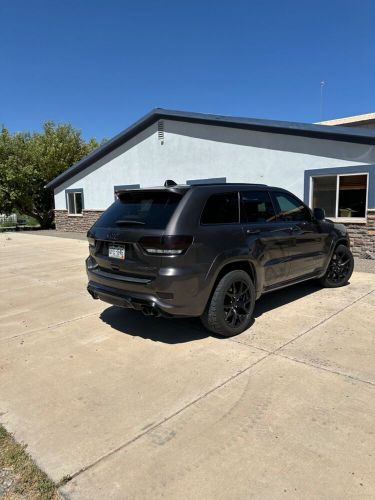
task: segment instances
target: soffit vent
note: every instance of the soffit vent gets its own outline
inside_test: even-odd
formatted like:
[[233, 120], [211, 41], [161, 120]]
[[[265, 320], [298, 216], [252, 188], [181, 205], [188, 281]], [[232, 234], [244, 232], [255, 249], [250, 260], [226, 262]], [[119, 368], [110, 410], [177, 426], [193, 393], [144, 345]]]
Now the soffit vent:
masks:
[[159, 120], [158, 123], [158, 139], [161, 143], [162, 146], [164, 143], [164, 122], [163, 120]]

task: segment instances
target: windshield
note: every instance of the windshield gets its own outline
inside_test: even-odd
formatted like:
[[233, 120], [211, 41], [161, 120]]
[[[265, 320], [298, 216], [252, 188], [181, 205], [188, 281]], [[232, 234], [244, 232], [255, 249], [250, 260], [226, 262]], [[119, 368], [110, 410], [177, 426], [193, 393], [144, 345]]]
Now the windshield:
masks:
[[129, 226], [134, 227], [156, 229], [164, 229], [168, 223], [182, 197], [181, 194], [168, 191], [138, 191], [130, 192], [119, 193], [119, 198], [111, 205], [97, 221], [96, 227], [125, 227]]

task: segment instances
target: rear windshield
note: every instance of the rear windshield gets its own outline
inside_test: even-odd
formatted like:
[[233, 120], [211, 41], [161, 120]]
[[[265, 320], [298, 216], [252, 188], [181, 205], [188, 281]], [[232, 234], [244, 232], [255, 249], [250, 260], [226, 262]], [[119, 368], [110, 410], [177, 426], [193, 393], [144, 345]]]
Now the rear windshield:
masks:
[[108, 208], [96, 223], [96, 227], [134, 227], [156, 229], [164, 229], [168, 223], [183, 195], [172, 192], [164, 191], [135, 191], [120, 194], [118, 199]]

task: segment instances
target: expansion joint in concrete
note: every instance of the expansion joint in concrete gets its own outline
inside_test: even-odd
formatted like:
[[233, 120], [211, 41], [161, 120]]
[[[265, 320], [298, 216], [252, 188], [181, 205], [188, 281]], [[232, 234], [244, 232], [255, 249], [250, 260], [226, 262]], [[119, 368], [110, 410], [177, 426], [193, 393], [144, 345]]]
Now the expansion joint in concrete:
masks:
[[97, 460], [86, 466], [69, 476], [69, 481], [86, 471], [92, 468], [103, 461], [137, 441], [141, 438], [175, 417], [194, 405], [240, 376], [270, 356], [272, 354], [266, 354], [265, 356], [259, 359], [247, 367], [233, 375], [224, 381], [198, 397], [181, 408], [163, 419], [154, 425], [149, 427], [144, 431], [138, 434], [134, 437], [116, 448], [98, 458]]

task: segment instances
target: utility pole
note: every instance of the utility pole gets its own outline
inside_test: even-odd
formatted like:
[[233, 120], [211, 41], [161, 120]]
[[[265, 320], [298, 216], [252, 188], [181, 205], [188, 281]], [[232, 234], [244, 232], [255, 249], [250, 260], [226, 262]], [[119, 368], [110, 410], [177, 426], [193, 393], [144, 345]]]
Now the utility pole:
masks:
[[323, 121], [323, 103], [324, 105], [323, 96], [323, 90], [325, 85], [325, 81], [323, 79], [320, 83], [320, 121]]

